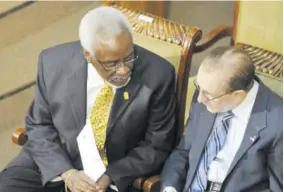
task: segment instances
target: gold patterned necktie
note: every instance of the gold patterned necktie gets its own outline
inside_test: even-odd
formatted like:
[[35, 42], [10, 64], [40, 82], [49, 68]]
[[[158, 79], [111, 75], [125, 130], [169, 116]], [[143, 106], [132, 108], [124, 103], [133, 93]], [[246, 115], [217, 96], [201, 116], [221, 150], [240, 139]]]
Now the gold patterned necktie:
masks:
[[108, 163], [105, 151], [104, 150], [104, 146], [106, 138], [106, 131], [110, 110], [110, 108], [113, 101], [114, 95], [112, 87], [109, 86], [111, 85], [105, 84], [103, 88], [101, 90], [96, 98], [90, 117], [91, 123], [95, 138], [96, 144], [97, 147], [101, 157], [105, 166], [107, 166]]

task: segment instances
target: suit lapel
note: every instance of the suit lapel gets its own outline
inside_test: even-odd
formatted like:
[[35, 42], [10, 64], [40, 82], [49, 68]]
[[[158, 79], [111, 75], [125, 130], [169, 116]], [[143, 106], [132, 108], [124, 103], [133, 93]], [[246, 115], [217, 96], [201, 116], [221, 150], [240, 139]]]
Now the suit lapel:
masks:
[[236, 154], [232, 162], [228, 171], [226, 179], [227, 179], [230, 173], [232, 172], [236, 165], [243, 156], [259, 138], [259, 132], [267, 126], [266, 121], [266, 108], [267, 98], [265, 94], [264, 93], [264, 85], [260, 82], [259, 86], [259, 90], [257, 95], [249, 121], [245, 132], [244, 137], [239, 149]]
[[[133, 73], [132, 71], [131, 79], [127, 85], [121, 88], [117, 89], [115, 95], [111, 110], [109, 117], [107, 128], [107, 137], [113, 129], [116, 123], [119, 118], [127, 108], [136, 96], [141, 87], [140, 80], [141, 80], [141, 76], [143, 72], [143, 63], [141, 59], [138, 59], [134, 64]], [[136, 46], [137, 54], [140, 55], [139, 48], [138, 50]], [[128, 94], [128, 98], [124, 98], [124, 94]]]
[[[136, 96], [138, 91], [139, 90], [141, 85], [140, 84], [136, 84], [134, 80], [131, 80], [127, 86], [117, 89], [115, 95], [111, 110], [109, 119], [108, 124], [107, 131], [107, 135], [110, 133], [118, 119], [126, 109], [128, 106]], [[128, 96], [128, 98], [123, 97], [126, 93]]]
[[189, 186], [193, 178], [194, 174], [198, 167], [199, 161], [203, 152], [203, 150], [210, 134], [216, 117], [216, 114], [213, 114], [209, 112], [204, 108], [204, 112], [202, 113], [201, 113], [198, 124], [198, 130], [195, 141], [193, 143], [190, 153], [190, 166], [188, 176], [189, 179], [187, 185]]
[[86, 117], [86, 102], [87, 80], [87, 63], [85, 59], [82, 51], [81, 51], [73, 57], [70, 64], [72, 72], [65, 78], [68, 94], [67, 92], [69, 102], [73, 113], [74, 114], [74, 118], [80, 131], [83, 127], [85, 125]]

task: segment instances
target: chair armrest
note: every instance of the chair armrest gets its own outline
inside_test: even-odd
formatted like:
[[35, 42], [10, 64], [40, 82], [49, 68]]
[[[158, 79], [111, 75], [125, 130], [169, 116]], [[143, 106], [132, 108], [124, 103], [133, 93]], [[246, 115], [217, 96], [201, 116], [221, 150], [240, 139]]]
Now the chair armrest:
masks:
[[154, 176], [153, 176], [145, 180], [144, 184], [143, 185], [143, 192], [160, 192], [160, 176], [158, 175]]
[[12, 135], [12, 139], [13, 143], [17, 144], [18, 145], [23, 146], [26, 142], [28, 138], [27, 137], [25, 133], [25, 129], [23, 128], [17, 128], [13, 134]]
[[233, 27], [231, 26], [224, 25], [220, 25], [214, 29], [209, 33], [204, 36], [201, 40], [197, 42], [196, 47], [194, 50], [195, 53], [201, 52], [205, 50], [218, 41], [223, 38], [228, 36], [232, 36]]
[[136, 190], [141, 191], [143, 191], [143, 185], [145, 181], [147, 178], [143, 177], [139, 177], [141, 178], [137, 178], [132, 184], [132, 186], [135, 190], [136, 192]]
[[[25, 129], [23, 128], [17, 128], [13, 134], [12, 135], [12, 142], [18, 145], [23, 146], [27, 141], [27, 135], [25, 133]], [[141, 189], [142, 191], [145, 185], [143, 185], [146, 179], [147, 183], [148, 181], [147, 188], [151, 189], [152, 185], [154, 185], [153, 180], [154, 179], [150, 178], [149, 179], [141, 177], [142, 178], [138, 178], [133, 182], [132, 186], [136, 189], [140, 191]]]

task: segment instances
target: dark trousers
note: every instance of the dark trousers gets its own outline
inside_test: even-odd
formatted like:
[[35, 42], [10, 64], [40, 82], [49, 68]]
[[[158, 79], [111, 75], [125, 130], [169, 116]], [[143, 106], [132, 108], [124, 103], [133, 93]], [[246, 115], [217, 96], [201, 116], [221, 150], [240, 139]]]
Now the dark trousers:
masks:
[[64, 192], [64, 183], [62, 182], [58, 182], [50, 183], [47, 187], [43, 187], [41, 181], [41, 176], [38, 170], [35, 170], [31, 168], [27, 167], [22, 167], [19, 166], [15, 167], [10, 167], [6, 169], [3, 170], [0, 174], [0, 192]]

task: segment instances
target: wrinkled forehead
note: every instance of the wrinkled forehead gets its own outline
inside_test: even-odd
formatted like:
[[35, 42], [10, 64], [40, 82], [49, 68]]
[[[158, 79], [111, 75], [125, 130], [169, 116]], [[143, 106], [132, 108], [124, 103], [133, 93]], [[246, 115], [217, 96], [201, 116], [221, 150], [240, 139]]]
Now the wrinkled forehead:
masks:
[[128, 34], [124, 33], [120, 34], [122, 35], [119, 35], [108, 42], [99, 43], [94, 49], [95, 54], [98, 59], [105, 60], [111, 60], [120, 59], [128, 55], [129, 55], [129, 53], [133, 51], [133, 46], [132, 39]]
[[226, 92], [228, 89], [228, 84], [231, 76], [229, 71], [225, 68], [219, 65], [214, 67], [214, 65], [209, 65], [206, 63], [202, 63], [198, 71], [196, 81], [202, 91], [206, 92], [213, 95], [220, 94]]

